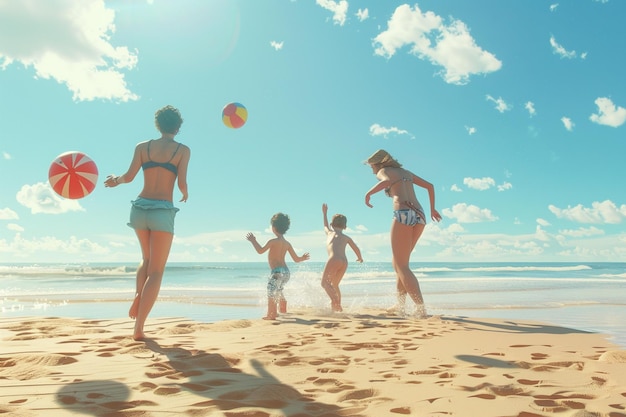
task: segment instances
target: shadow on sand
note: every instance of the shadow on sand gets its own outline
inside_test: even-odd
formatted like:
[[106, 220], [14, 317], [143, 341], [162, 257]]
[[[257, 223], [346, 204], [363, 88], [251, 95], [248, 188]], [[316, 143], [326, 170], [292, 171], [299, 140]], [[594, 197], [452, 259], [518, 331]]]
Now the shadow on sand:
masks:
[[197, 401], [187, 399], [175, 412], [194, 416], [267, 417], [280, 415], [298, 417], [328, 417], [356, 415], [335, 405], [321, 403], [280, 381], [266, 370], [264, 366], [254, 358], [249, 361], [253, 372], [248, 374], [236, 367], [239, 359], [228, 359], [219, 354], [196, 350], [191, 351], [183, 348], [162, 346], [154, 339], [146, 339], [144, 347], [155, 354], [146, 365], [145, 380], [126, 385], [119, 382], [108, 380], [78, 381], [64, 385], [56, 394], [56, 403], [73, 413], [105, 417], [122, 416], [154, 416], [169, 413], [160, 408], [161, 404], [150, 400], [154, 395], [147, 395], [142, 400], [142, 393], [150, 391], [167, 402], [168, 395], [174, 402], [176, 394], [183, 392], [190, 393], [197, 397]]
[[322, 416], [327, 417], [344, 415], [337, 406], [317, 402], [302, 394], [292, 387], [282, 383], [265, 369], [264, 365], [255, 359], [249, 360], [255, 374], [248, 374], [233, 366], [239, 360], [227, 359], [219, 354], [202, 351], [191, 351], [178, 347], [162, 347], [154, 340], [146, 340], [146, 346], [154, 352], [165, 356], [168, 360], [154, 364], [162, 372], [168, 372], [168, 378], [173, 380], [180, 379], [182, 381], [173, 383], [171, 387], [190, 392], [206, 399], [193, 404], [192, 407], [197, 410], [235, 410], [240, 409], [241, 413], [227, 413], [233, 416], [247, 416], [252, 415], [261, 417], [273, 415], [262, 409], [281, 410], [285, 416]]
[[504, 322], [496, 323], [461, 317], [442, 317], [442, 320], [448, 320], [450, 321], [489, 328], [494, 332], [517, 333], [540, 334], [587, 334], [592, 332], [541, 323], [528, 323], [508, 321]]

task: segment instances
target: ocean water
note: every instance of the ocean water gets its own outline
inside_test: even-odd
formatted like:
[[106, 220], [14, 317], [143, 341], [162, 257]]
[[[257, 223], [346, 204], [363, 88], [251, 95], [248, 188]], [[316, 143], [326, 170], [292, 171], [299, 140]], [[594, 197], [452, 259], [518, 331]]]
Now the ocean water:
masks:
[[[414, 263], [410, 265], [418, 278], [429, 314], [452, 316], [534, 320], [572, 328], [605, 334], [612, 342], [626, 348], [626, 263], [586, 263]], [[125, 318], [134, 294], [136, 264], [0, 264], [0, 317], [23, 317], [28, 316], [114, 319]], [[160, 295], [150, 317], [184, 317], [203, 322], [213, 322], [226, 319], [246, 319], [263, 317], [267, 308], [266, 286], [269, 269], [265, 262], [248, 263], [171, 263], [167, 266]], [[395, 274], [390, 263], [351, 263], [340, 285], [345, 313], [360, 313], [369, 307], [388, 308], [395, 304]], [[284, 291], [290, 307], [311, 309], [317, 312], [330, 311], [329, 299], [319, 284], [324, 262], [289, 264], [292, 275]]]

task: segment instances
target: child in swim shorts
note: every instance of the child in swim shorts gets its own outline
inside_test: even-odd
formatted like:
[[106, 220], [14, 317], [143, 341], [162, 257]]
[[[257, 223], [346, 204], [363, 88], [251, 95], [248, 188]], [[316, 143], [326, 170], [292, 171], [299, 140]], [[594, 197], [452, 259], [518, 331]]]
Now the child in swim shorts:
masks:
[[254, 234], [250, 233], [246, 234], [246, 239], [251, 242], [257, 253], [262, 254], [268, 251], [268, 261], [270, 268], [270, 275], [267, 286], [268, 306], [267, 314], [263, 319], [270, 320], [276, 320], [279, 310], [282, 314], [287, 312], [287, 302], [283, 293], [284, 286], [290, 277], [290, 272], [284, 260], [288, 252], [296, 264], [309, 259], [309, 253], [305, 253], [301, 256], [298, 256], [292, 246], [283, 236], [290, 227], [290, 219], [288, 215], [281, 213], [276, 213], [271, 220], [272, 230], [276, 237], [268, 240], [263, 247], [259, 244]]

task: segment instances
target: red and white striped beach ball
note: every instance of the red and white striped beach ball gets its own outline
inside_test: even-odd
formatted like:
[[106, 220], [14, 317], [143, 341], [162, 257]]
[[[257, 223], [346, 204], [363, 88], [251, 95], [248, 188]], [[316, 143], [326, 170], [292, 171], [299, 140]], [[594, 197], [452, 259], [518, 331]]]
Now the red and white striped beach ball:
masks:
[[227, 127], [236, 129], [241, 127], [245, 124], [247, 120], [248, 114], [246, 107], [239, 103], [234, 102], [228, 104], [223, 108], [222, 115], [222, 121]]
[[49, 182], [54, 191], [61, 196], [70, 199], [79, 199], [85, 197], [93, 191], [96, 185], [98, 177], [98, 170], [96, 165], [93, 160], [83, 153], [75, 151], [60, 154], [52, 163], [49, 170]]

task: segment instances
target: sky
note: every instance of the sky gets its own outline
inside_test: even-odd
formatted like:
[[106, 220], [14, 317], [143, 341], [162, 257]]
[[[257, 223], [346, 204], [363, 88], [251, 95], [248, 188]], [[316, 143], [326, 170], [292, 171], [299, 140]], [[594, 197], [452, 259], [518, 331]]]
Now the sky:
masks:
[[[434, 185], [441, 223], [429, 222], [411, 258], [413, 262], [577, 262], [626, 261], [626, 93], [625, 2], [620, 0], [533, 1], [521, 0], [426, 0], [415, 2], [367, 0], [0, 0], [0, 262], [36, 263], [137, 262], [140, 252], [133, 230], [127, 226], [130, 204], [142, 188], [141, 174], [131, 183], [111, 189], [103, 187], [106, 176], [127, 171], [136, 143], [160, 137], [154, 125], [154, 111], [170, 103], [181, 111], [184, 121], [177, 139], [191, 148], [188, 202], [179, 204], [180, 191], [174, 190], [178, 211], [170, 262], [264, 262], [244, 236], [253, 231], [261, 243], [273, 237], [268, 223], [274, 213], [283, 212], [291, 217], [291, 227], [285, 236], [299, 253], [310, 252], [312, 262], [327, 260], [321, 204], [328, 204], [330, 216], [339, 212], [348, 218], [347, 232], [361, 249], [365, 262], [390, 261], [391, 202], [382, 192], [372, 197], [373, 208], [366, 207], [363, 196], [378, 181], [363, 161], [377, 149], [385, 149], [409, 170]], [[72, 201], [56, 195], [47, 181], [51, 161], [66, 151], [82, 151], [97, 163], [100, 177], [93, 193]], [[221, 120], [221, 109], [230, 102], [241, 102], [248, 110], [248, 122], [238, 130], [226, 127]], [[419, 187], [416, 192], [429, 217], [427, 192]]]

